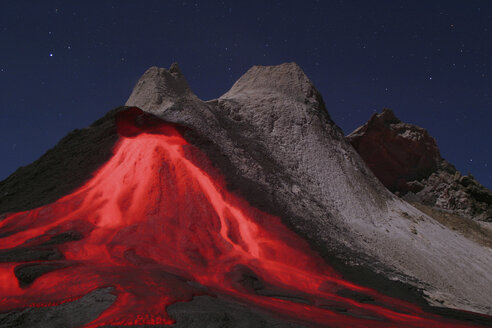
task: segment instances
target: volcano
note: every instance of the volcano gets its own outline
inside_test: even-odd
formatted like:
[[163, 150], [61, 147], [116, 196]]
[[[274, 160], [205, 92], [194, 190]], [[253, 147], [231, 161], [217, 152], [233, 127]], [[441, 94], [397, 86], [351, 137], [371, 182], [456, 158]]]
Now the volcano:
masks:
[[73, 131], [33, 164], [19, 169], [0, 184], [0, 327], [92, 327], [115, 326], [226, 327], [468, 327], [492, 325], [492, 261], [491, 248], [445, 226], [390, 192], [374, 175], [329, 116], [320, 94], [298, 65], [289, 63], [276, 66], [254, 66], [218, 99], [203, 102], [194, 95], [176, 63], [168, 69], [152, 67], [139, 80], [125, 105], [113, 110], [86, 129]]

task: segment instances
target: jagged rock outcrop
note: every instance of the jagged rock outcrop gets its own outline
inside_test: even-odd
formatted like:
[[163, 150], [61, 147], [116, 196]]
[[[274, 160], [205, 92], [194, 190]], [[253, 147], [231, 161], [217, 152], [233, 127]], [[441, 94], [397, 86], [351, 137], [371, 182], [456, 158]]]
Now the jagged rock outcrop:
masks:
[[419, 127], [401, 122], [390, 109], [384, 109], [381, 114], [374, 114], [368, 123], [355, 130], [347, 138], [358, 152], [369, 167], [384, 185], [391, 191], [420, 191], [423, 186], [411, 182], [425, 178], [438, 169], [441, 158], [436, 142], [425, 130]]
[[381, 182], [390, 190], [410, 201], [418, 202], [445, 210], [477, 220], [492, 221], [492, 192], [483, 186], [470, 175], [464, 176], [451, 164], [441, 157], [435, 139], [424, 129], [415, 125], [401, 122], [390, 109], [385, 109], [379, 114], [374, 114], [367, 123], [353, 131], [347, 138]]

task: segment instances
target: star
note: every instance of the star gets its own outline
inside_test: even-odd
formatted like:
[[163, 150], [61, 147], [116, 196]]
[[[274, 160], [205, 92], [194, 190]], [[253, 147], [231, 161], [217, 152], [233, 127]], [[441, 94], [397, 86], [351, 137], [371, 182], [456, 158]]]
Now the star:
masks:
[[50, 52], [49, 57], [53, 57], [53, 53], [51, 53]]

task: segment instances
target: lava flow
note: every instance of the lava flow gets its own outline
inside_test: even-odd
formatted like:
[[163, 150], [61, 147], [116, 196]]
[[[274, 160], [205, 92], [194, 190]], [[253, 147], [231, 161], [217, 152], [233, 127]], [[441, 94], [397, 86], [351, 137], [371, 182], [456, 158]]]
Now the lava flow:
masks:
[[[173, 324], [174, 320], [166, 313], [166, 307], [177, 302], [190, 300], [196, 295], [205, 294], [223, 297], [269, 311], [273, 315], [314, 327], [368, 327], [434, 327], [444, 325], [448, 327], [464, 326], [424, 312], [416, 306], [346, 281], [338, 274], [301, 239], [282, 225], [280, 219], [252, 207], [244, 200], [226, 190], [224, 181], [201, 151], [187, 142], [174, 125], [161, 122], [135, 107], [119, 113], [117, 120], [120, 138], [115, 147], [113, 156], [85, 185], [54, 203], [33, 210], [12, 214], [0, 221], [0, 253], [29, 248], [34, 251], [10, 262], [0, 263], [0, 312], [32, 306], [52, 306], [75, 300], [98, 288], [112, 286], [117, 300], [95, 320], [85, 326]], [[374, 301], [370, 303], [358, 302], [347, 296], [347, 292], [363, 294]], [[36, 251], [43, 253], [36, 257], [31, 254]]]

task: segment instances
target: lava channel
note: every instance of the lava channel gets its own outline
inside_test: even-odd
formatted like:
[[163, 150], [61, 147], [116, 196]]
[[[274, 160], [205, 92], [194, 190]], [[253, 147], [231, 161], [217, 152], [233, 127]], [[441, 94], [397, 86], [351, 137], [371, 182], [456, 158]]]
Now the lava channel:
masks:
[[[117, 120], [119, 137], [110, 160], [99, 169], [88, 182], [74, 192], [51, 204], [32, 210], [11, 214], [0, 221], [1, 253], [30, 249], [22, 256], [0, 264], [0, 312], [35, 306], [54, 306], [75, 300], [96, 289], [109, 286], [114, 287], [115, 302], [98, 317], [83, 327], [96, 327], [106, 325], [171, 325], [175, 321], [166, 313], [166, 307], [177, 302], [190, 301], [194, 296], [205, 294], [232, 299], [252, 307], [266, 310], [278, 317], [315, 327], [438, 327], [462, 327], [466, 326], [425, 312], [415, 305], [383, 295], [374, 290], [356, 285], [345, 280], [336, 272], [299, 237], [284, 226], [278, 218], [258, 210], [236, 195], [227, 191], [225, 181], [200, 150], [187, 142], [175, 125], [162, 122], [135, 107], [118, 113]], [[346, 294], [362, 294], [373, 302], [358, 302]]]

